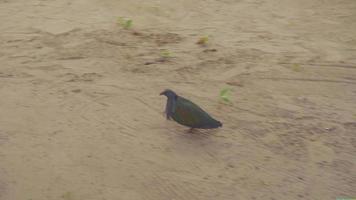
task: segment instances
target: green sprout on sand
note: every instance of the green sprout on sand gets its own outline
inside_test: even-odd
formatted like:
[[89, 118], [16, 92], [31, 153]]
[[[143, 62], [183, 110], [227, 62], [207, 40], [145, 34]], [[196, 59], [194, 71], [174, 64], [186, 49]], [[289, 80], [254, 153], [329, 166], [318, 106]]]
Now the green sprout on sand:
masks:
[[167, 59], [171, 57], [171, 53], [167, 50], [162, 50], [160, 54], [163, 59]]
[[207, 44], [209, 40], [208, 36], [204, 36], [200, 38], [199, 39], [196, 43], [196, 44], [204, 46], [207, 45]]
[[304, 70], [303, 69], [300, 65], [301, 64], [296, 64], [298, 63], [294, 64], [293, 64], [291, 68], [292, 70], [296, 72], [300, 72]]
[[132, 19], [126, 19], [122, 17], [118, 17], [118, 21], [117, 19], [119, 26], [120, 24], [123, 28], [128, 29], [132, 27], [132, 23], [133, 23]]
[[221, 90], [220, 93], [220, 97], [224, 102], [232, 104], [230, 103], [232, 103], [230, 99], [230, 95], [231, 89], [229, 88], [225, 88]]

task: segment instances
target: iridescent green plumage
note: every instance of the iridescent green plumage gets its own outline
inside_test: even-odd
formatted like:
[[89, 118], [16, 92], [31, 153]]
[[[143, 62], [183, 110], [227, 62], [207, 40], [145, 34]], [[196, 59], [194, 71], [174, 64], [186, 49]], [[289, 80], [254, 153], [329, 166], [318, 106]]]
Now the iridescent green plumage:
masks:
[[168, 99], [167, 98], [167, 102], [166, 111], [167, 119], [172, 119], [180, 124], [193, 128], [209, 129], [213, 128], [217, 128], [222, 126], [221, 122], [218, 121], [211, 117], [210, 115], [197, 105], [189, 100], [184, 98], [177, 95], [171, 90], [166, 90], [160, 94], [166, 95]]

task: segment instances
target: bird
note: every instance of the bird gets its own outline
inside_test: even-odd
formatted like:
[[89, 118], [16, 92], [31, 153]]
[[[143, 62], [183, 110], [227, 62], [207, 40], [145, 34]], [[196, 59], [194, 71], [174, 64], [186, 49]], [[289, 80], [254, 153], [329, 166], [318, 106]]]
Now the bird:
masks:
[[185, 98], [178, 95], [173, 91], [169, 89], [167, 89], [159, 94], [167, 97], [167, 101], [165, 111], [165, 113], [167, 120], [173, 120], [180, 124], [192, 128], [189, 130], [198, 129], [212, 129], [222, 127], [222, 123], [212, 117], [200, 107], [191, 101]]

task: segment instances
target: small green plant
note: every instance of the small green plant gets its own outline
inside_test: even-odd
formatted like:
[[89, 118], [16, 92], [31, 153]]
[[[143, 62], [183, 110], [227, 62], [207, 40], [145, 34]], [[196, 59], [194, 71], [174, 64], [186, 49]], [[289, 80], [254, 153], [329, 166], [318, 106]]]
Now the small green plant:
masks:
[[122, 17], [118, 17], [118, 21], [117, 19], [119, 26], [120, 24], [123, 28], [128, 29], [132, 27], [132, 23], [133, 23], [132, 19], [126, 19]]
[[200, 38], [199, 39], [196, 43], [196, 44], [204, 46], [207, 45], [207, 44], [209, 40], [208, 36], [204, 36]]
[[304, 69], [300, 66], [301, 65], [296, 63], [292, 65], [291, 68], [293, 71], [298, 72], [302, 72], [303, 70]]
[[226, 103], [230, 103], [230, 104], [232, 103], [230, 99], [230, 95], [231, 89], [229, 88], [225, 88], [221, 90], [220, 93], [220, 98]]
[[162, 58], [167, 59], [171, 57], [171, 53], [167, 50], [162, 50], [160, 54]]

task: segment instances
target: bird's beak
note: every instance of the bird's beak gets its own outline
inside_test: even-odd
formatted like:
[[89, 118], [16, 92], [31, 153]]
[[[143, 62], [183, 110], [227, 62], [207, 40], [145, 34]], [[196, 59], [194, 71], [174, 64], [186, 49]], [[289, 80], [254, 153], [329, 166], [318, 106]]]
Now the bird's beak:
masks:
[[163, 95], [164, 93], [165, 92], [161, 92], [160, 95]]

